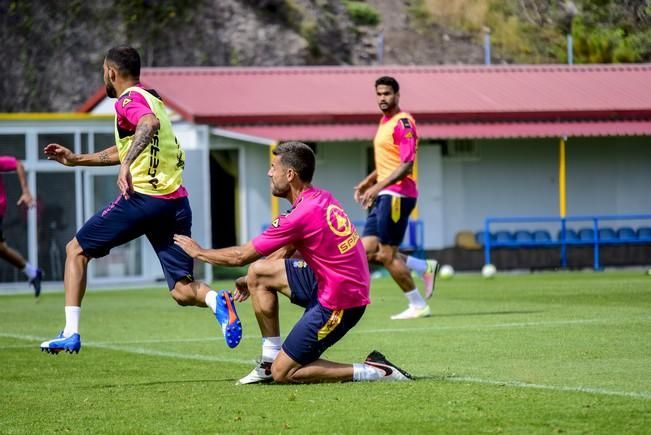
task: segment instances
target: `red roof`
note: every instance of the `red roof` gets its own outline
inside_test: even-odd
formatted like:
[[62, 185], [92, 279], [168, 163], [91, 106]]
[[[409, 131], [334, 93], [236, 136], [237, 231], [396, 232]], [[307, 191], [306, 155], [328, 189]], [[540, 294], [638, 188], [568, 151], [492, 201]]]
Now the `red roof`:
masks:
[[[568, 135], [625, 134], [649, 134], [648, 127], [639, 127], [635, 120], [645, 123], [651, 119], [651, 64], [638, 65], [600, 65], [578, 66], [554, 65], [492, 66], [334, 67], [215, 68], [143, 68], [141, 79], [145, 86], [155, 88], [172, 108], [188, 120], [236, 131], [258, 131], [264, 136], [278, 130], [279, 135], [271, 138], [283, 140], [291, 130], [294, 139], [313, 140], [309, 136], [329, 140], [345, 136], [369, 138], [379, 118], [373, 84], [380, 75], [393, 75], [401, 84], [401, 107], [415, 116], [421, 137], [509, 137], [557, 135], [559, 131], [567, 131]], [[79, 109], [88, 112], [104, 97], [102, 89]], [[623, 123], [602, 125], [604, 121], [627, 121]], [[362, 127], [347, 124], [367, 124]]]
[[[509, 138], [557, 137], [606, 136], [651, 136], [651, 121], [580, 121], [578, 122], [508, 122], [486, 123], [426, 123], [418, 125], [418, 135], [423, 138], [449, 139], [458, 138], [471, 139], [484, 138], [488, 139]], [[377, 128], [377, 124], [298, 124], [294, 125], [265, 125], [233, 126], [226, 128], [230, 131], [263, 138], [271, 138], [278, 141], [294, 140], [298, 138], [305, 141], [323, 141], [368, 140], [374, 136]]]

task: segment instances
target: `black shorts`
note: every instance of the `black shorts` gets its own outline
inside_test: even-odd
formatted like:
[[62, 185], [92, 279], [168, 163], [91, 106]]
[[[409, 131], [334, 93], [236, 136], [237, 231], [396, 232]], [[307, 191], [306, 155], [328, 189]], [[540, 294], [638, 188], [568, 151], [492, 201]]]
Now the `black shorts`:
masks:
[[317, 297], [318, 283], [311, 268], [303, 260], [291, 259], [285, 259], [285, 266], [291, 293], [291, 302], [305, 308], [305, 312], [289, 333], [282, 345], [283, 351], [293, 360], [302, 365], [306, 365], [320, 358], [323, 352], [338, 341], [352, 328], [356, 325], [361, 318], [365, 310], [365, 306], [357, 307], [348, 309], [332, 310], [320, 304]]
[[93, 258], [99, 258], [107, 255], [112, 248], [126, 243], [142, 235], [147, 237], [158, 257], [170, 290], [175, 286], [176, 282], [183, 278], [192, 280], [193, 268], [193, 259], [174, 243], [173, 234], [191, 235], [192, 214], [187, 197], [172, 199], [163, 199], [134, 192], [127, 201], [120, 195], [116, 200], [104, 209], [99, 211], [85, 223], [75, 236], [86, 256]]
[[383, 194], [378, 196], [369, 213], [363, 232], [363, 237], [372, 236], [377, 236], [383, 245], [398, 246], [402, 244], [408, 224], [408, 219], [416, 204], [416, 198], [402, 197], [394, 196], [387, 194]]

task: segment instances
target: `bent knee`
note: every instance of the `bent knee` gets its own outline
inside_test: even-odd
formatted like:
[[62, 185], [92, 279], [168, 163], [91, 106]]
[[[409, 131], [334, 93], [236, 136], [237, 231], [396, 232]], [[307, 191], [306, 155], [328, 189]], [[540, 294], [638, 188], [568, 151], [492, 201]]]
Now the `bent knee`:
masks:
[[274, 261], [261, 259], [254, 262], [250, 265], [247, 274], [247, 279], [258, 279], [262, 276], [267, 276], [272, 274], [274, 269]]
[[283, 384], [294, 383], [296, 382], [291, 375], [291, 371], [288, 372], [287, 370], [280, 368], [276, 365], [272, 365], [271, 370], [272, 377], [274, 382]]
[[170, 294], [177, 304], [181, 306], [185, 306], [194, 305], [195, 299], [194, 294], [189, 284], [185, 284], [180, 282], [177, 282], [174, 288], [170, 292]]
[[395, 256], [394, 252], [391, 250], [381, 250], [376, 255], [375, 253], [376, 261], [385, 265], [389, 264], [394, 260]]
[[74, 238], [69, 241], [66, 245], [66, 252], [67, 256], [76, 256], [83, 255], [83, 249], [76, 238], [75, 236]]

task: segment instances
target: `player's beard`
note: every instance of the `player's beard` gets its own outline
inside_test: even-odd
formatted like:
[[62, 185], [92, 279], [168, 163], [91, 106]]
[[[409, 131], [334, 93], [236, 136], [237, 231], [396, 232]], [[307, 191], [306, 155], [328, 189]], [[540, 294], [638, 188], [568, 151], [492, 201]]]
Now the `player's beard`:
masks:
[[276, 185], [272, 179], [271, 186], [272, 195], [277, 197], [286, 198], [290, 190], [289, 183], [287, 183], [283, 186]]
[[105, 84], [106, 94], [109, 98], [116, 98], [117, 96], [117, 92], [115, 88], [112, 84], [112, 83], [109, 82]]
[[393, 102], [389, 103], [390, 102], [385, 103], [386, 105], [387, 106], [380, 105], [382, 104], [378, 105], [380, 109], [383, 113], [390, 113], [395, 109], [396, 105], [395, 99]]

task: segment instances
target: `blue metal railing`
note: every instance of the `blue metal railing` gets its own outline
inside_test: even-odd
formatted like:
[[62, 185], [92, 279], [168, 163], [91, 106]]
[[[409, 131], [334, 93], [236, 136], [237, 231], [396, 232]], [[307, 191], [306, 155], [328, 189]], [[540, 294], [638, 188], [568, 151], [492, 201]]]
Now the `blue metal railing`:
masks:
[[[567, 246], [593, 245], [593, 268], [600, 271], [599, 252], [601, 245], [624, 244], [646, 244], [651, 243], [651, 236], [638, 237], [634, 239], [616, 239], [600, 240], [600, 222], [605, 221], [636, 220], [651, 220], [651, 214], [630, 214], [628, 215], [586, 215], [568, 216], [563, 218], [546, 216], [532, 217], [489, 217], [485, 219], [484, 228], [484, 250], [485, 264], [491, 264], [491, 249], [498, 247], [550, 247], [559, 246], [561, 251], [561, 267], [567, 268]], [[515, 240], [501, 241], [491, 240], [490, 225], [497, 223], [558, 223], [560, 227], [559, 238], [555, 240], [538, 241], [534, 240], [520, 241]], [[567, 236], [568, 232], [567, 226], [568, 222], [591, 222], [593, 233], [590, 239], [568, 240]]]

